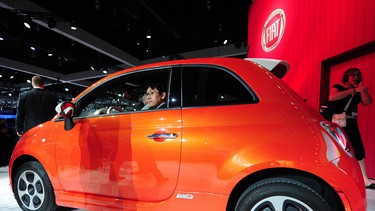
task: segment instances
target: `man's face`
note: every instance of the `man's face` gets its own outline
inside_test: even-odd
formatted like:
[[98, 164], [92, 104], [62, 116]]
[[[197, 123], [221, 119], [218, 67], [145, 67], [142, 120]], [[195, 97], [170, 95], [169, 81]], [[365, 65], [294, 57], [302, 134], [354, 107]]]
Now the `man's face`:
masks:
[[146, 92], [147, 100], [147, 104], [148, 102], [149, 106], [153, 108], [159, 106], [163, 101], [164, 103], [165, 99], [166, 93], [164, 92], [160, 93], [157, 89], [151, 89], [149, 86]]

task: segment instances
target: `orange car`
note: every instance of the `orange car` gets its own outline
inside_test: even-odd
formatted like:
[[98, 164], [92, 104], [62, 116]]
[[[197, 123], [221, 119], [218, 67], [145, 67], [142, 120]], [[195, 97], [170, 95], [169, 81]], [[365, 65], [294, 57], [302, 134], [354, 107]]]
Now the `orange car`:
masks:
[[[56, 108], [59, 113], [53, 120], [34, 127], [21, 137], [13, 153], [9, 167], [12, 188], [17, 202], [23, 210], [53, 210], [59, 207], [69, 207], [90, 210], [174, 210], [182, 211], [233, 210], [366, 210], [366, 196], [364, 184], [359, 166], [353, 155], [351, 146], [339, 125], [324, 121], [320, 114], [307, 104], [281, 80], [289, 67], [286, 62], [266, 59], [209, 58], [172, 61], [146, 65], [119, 71], [98, 81], [70, 102], [61, 103]], [[157, 109], [143, 109], [143, 97], [150, 83], [164, 84], [166, 107]], [[161, 90], [155, 90], [147, 95], [160, 94]]]

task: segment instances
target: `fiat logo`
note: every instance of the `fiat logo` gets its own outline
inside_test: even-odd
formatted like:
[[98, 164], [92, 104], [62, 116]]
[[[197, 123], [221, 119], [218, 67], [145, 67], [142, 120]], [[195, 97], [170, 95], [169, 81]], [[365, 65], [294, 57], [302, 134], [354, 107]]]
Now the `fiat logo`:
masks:
[[284, 33], [286, 21], [286, 17], [284, 11], [281, 9], [276, 9], [276, 10], [272, 12], [266, 21], [263, 28], [262, 33], [261, 39], [262, 47], [265, 52], [269, 52], [275, 49], [280, 42]]

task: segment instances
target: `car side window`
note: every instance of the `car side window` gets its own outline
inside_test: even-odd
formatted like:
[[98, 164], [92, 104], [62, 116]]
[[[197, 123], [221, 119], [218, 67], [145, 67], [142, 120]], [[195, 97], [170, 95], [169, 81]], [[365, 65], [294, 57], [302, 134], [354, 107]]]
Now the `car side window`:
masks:
[[130, 73], [110, 79], [89, 92], [87, 94], [77, 101], [76, 106], [78, 117], [89, 117], [101, 115], [110, 114], [141, 111], [144, 106], [143, 99], [146, 93], [147, 85], [153, 83], [160, 83], [169, 88], [169, 81], [171, 72], [171, 68], [163, 68], [165, 69], [149, 70], [134, 73]]
[[226, 70], [217, 67], [201, 66], [202, 67], [193, 66], [191, 67], [184, 67], [182, 72], [183, 102], [183, 107], [212, 106], [242, 104], [253, 103], [257, 102], [257, 98], [250, 91], [235, 75]]

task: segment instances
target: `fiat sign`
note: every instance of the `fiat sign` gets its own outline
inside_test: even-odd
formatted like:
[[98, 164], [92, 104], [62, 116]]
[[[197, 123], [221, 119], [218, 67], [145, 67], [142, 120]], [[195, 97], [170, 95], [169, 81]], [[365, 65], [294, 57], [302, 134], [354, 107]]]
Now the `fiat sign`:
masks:
[[281, 9], [276, 9], [276, 10], [272, 12], [266, 21], [263, 28], [262, 33], [261, 39], [262, 47], [265, 52], [269, 52], [276, 48], [277, 46], [280, 42], [282, 38], [284, 32], [286, 20], [285, 14], [283, 10]]

